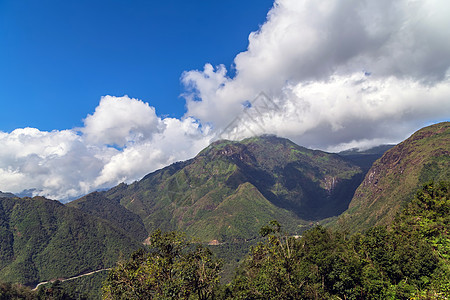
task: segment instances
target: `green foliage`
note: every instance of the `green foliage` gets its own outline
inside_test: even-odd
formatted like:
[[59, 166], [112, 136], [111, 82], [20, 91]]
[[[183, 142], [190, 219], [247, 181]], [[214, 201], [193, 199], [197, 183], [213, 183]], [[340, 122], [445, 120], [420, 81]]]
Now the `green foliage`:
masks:
[[163, 233], [157, 229], [150, 237], [149, 241], [151, 247], [149, 252], [142, 250], [135, 252], [127, 262], [119, 262], [117, 266], [111, 270], [103, 287], [104, 299], [212, 299], [215, 288], [219, 285], [221, 263], [212, 257], [210, 250], [200, 245], [192, 249], [184, 235], [174, 232]]
[[39, 197], [34, 198], [14, 199], [0, 198], [0, 210], [2, 215], [0, 225], [0, 235], [5, 238], [0, 239], [0, 280], [25, 284], [32, 286], [40, 282], [58, 278], [67, 278], [91, 271], [114, 265], [121, 252], [128, 254], [139, 248], [141, 244], [130, 237], [122, 230], [118, 229], [106, 221], [89, 215], [77, 209], [67, 207], [58, 202]]
[[228, 287], [228, 298], [233, 299], [409, 299], [447, 299], [450, 295], [450, 264], [448, 260], [449, 250], [448, 246], [449, 234], [450, 184], [445, 182], [438, 184], [428, 183], [417, 194], [415, 198], [398, 216], [391, 229], [380, 226], [374, 227], [364, 234], [357, 234], [349, 237], [345, 234], [318, 226], [308, 231], [300, 238], [296, 239], [283, 233], [278, 222], [272, 221], [259, 232], [266, 237], [265, 241], [252, 248], [250, 254], [238, 270], [232, 282]]
[[[57, 281], [54, 282], [49, 286], [42, 287], [38, 290], [37, 295], [37, 299], [42, 300], [67, 300], [76, 299], [72, 297], [71, 296], [67, 291], [63, 289], [62, 285], [61, 287], [61, 282], [57, 280]], [[76, 298], [79, 299], [87, 299], [83, 297], [82, 297]]]
[[233, 242], [218, 244], [220, 245], [212, 245], [208, 246], [215, 256], [223, 262], [223, 269], [221, 273], [221, 283], [224, 284], [230, 283], [234, 275], [235, 271], [245, 258], [249, 252], [251, 247], [256, 245], [260, 238], [255, 239], [244, 242], [232, 243]]
[[[59, 287], [64, 290], [65, 294], [70, 298], [79, 300], [84, 299], [90, 299], [90, 300], [102, 298], [102, 290], [101, 288], [104, 281], [106, 280], [108, 272], [106, 271], [102, 271], [91, 275], [78, 278], [72, 280], [68, 280], [63, 282], [59, 282]], [[39, 287], [43, 289], [46, 288], [51, 287], [51, 284], [47, 284]]]
[[430, 241], [444, 258], [448, 259], [450, 254], [450, 245], [448, 241], [449, 234], [448, 229], [450, 222], [450, 182], [442, 182], [438, 183], [427, 183], [417, 194], [413, 201], [407, 205], [396, 221], [394, 228], [399, 232], [412, 232]]
[[393, 230], [399, 235], [417, 239], [433, 248], [433, 253], [438, 259], [439, 266], [436, 272], [432, 276], [429, 289], [433, 295], [442, 295], [450, 298], [450, 181], [435, 183], [431, 182], [424, 185], [422, 189], [418, 191], [414, 200], [409, 203], [403, 211], [397, 218], [393, 226]]
[[18, 299], [25, 300], [32, 300], [37, 299], [35, 293], [30, 290], [30, 289], [19, 284], [14, 284], [2, 282], [0, 282], [0, 300], [14, 300]]
[[358, 276], [362, 266], [357, 259], [355, 253], [344, 244], [344, 235], [329, 231], [319, 226], [307, 231], [303, 237], [297, 239], [286, 235], [282, 233], [279, 223], [273, 221], [267, 226], [262, 228], [261, 234], [268, 237], [265, 243], [260, 243], [252, 249], [249, 257], [239, 271], [230, 286], [232, 296], [229, 298], [246, 299], [319, 299], [328, 298], [334, 295], [348, 298], [354, 287], [360, 284]]
[[[191, 244], [182, 233], [154, 231], [149, 238], [149, 249], [136, 251], [129, 260], [119, 262], [108, 274], [103, 284], [103, 298], [108, 299], [403, 299], [445, 299], [450, 297], [450, 265], [448, 258], [450, 182], [430, 183], [424, 186], [398, 216], [389, 228], [381, 226], [373, 227], [365, 233], [349, 236], [344, 233], [317, 226], [305, 232], [302, 237], [289, 236], [278, 221], [271, 221], [260, 229], [261, 241], [252, 247], [247, 257], [237, 269], [230, 284], [220, 285], [221, 262], [214, 258], [211, 251], [202, 245]], [[80, 291], [80, 283], [71, 286], [68, 282], [57, 281], [41, 287], [36, 294], [24, 287], [0, 283], [1, 299], [94, 299], [99, 297], [93, 292], [86, 291], [95, 288], [95, 283], [83, 282], [85, 292]]]

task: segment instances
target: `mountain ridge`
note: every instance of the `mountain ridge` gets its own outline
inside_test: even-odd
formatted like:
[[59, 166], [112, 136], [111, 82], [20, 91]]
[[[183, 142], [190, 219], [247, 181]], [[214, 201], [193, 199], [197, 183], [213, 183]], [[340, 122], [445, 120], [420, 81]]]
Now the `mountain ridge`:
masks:
[[129, 254], [140, 247], [140, 243], [136, 241], [121, 229], [113, 226], [110, 222], [88, 214], [78, 209], [66, 206], [58, 201], [46, 199], [42, 197], [32, 198], [0, 198], [0, 280], [18, 282], [28, 285], [32, 285], [38, 282], [56, 278], [74, 276], [90, 270], [112, 266], [120, 256], [120, 253]]
[[352, 231], [361, 231], [375, 225], [383, 225], [390, 224], [407, 200], [412, 198], [416, 190], [429, 181], [436, 181], [449, 180], [450, 176], [450, 122], [443, 122], [420, 129], [404, 141], [389, 150], [379, 159], [373, 165], [356, 191], [347, 211], [342, 214], [338, 221], [339, 226], [343, 226]]
[[[211, 144], [192, 159], [176, 163], [148, 174], [132, 184], [120, 184], [106, 191], [93, 192], [65, 205], [42, 197], [26, 198], [0, 197], [0, 279], [31, 284], [53, 278], [73, 276], [91, 270], [108, 267], [118, 259], [120, 250], [126, 252], [140, 247], [149, 233], [155, 229], [183, 231], [198, 242], [223, 244], [253, 241], [262, 226], [275, 219], [279, 220], [288, 234], [299, 234], [320, 222], [343, 213], [334, 224], [352, 232], [365, 230], [369, 226], [389, 223], [396, 213], [424, 181], [450, 179], [450, 122], [444, 122], [421, 129], [403, 142], [387, 151], [372, 167], [368, 173], [351, 157], [304, 148], [286, 139], [273, 136], [252, 137], [239, 142], [222, 140]], [[368, 152], [362, 160], [365, 165], [378, 154]]]
[[[294, 232], [304, 230], [305, 224], [340, 214], [346, 209], [355, 189], [363, 177], [362, 169], [350, 161], [336, 154], [304, 148], [286, 139], [273, 136], [261, 136], [245, 139], [239, 142], [224, 140], [216, 141], [201, 151], [193, 159], [176, 163], [146, 175], [140, 180], [129, 185], [121, 184], [101, 193], [106, 197], [118, 202], [124, 207], [140, 217], [148, 231], [158, 228], [169, 230], [181, 230], [200, 238], [206, 242], [211, 240], [248, 239], [258, 235], [260, 225], [276, 217], [284, 218]], [[225, 227], [211, 231], [205, 229], [206, 225], [203, 219], [224, 221], [219, 212], [223, 209], [222, 201], [237, 201], [239, 197], [239, 205], [243, 207], [254, 207], [251, 199], [260, 199], [270, 214], [261, 209], [256, 213], [262, 220], [241, 233], [235, 228], [240, 221], [232, 216], [236, 224], [229, 224]], [[250, 217], [248, 213], [240, 218]], [[234, 211], [237, 216], [242, 212]], [[210, 226], [218, 225], [213, 222]]]

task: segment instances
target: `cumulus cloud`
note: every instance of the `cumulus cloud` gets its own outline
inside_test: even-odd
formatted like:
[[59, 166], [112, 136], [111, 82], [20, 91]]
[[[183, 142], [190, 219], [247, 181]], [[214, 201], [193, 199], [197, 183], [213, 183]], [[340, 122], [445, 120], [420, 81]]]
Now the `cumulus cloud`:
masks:
[[228, 77], [225, 66], [213, 67], [207, 63], [203, 70], [194, 70], [183, 73], [182, 81], [191, 91], [185, 95], [187, 103], [187, 116], [192, 116], [217, 128], [225, 127], [242, 108], [242, 103], [253, 99], [260, 91], [264, 91], [280, 109], [269, 113], [261, 113], [255, 118], [241, 120], [235, 129], [237, 139], [252, 135], [263, 127], [265, 132], [288, 137], [305, 146], [329, 150], [337, 150], [347, 146], [366, 147], [385, 142], [398, 142], [414, 131], [428, 123], [446, 119], [450, 110], [450, 40], [445, 37], [450, 35], [450, 4], [444, 1], [373, 1], [347, 1], [277, 0], [268, 15], [266, 23], [256, 32], [250, 33], [248, 49], [237, 55], [234, 61], [235, 77]]
[[85, 126], [81, 130], [89, 143], [115, 145], [122, 147], [131, 142], [149, 139], [153, 133], [163, 130], [159, 119], [156, 115], [154, 107], [149, 106], [149, 104], [137, 99], [130, 98], [126, 96], [122, 97], [104, 96], [95, 110], [94, 114], [90, 115], [84, 120]]
[[100, 149], [90, 147], [84, 143], [83, 139], [72, 130], [46, 132], [31, 128], [15, 129], [10, 134], [0, 133], [0, 142], [3, 146], [0, 152], [0, 186], [2, 190], [17, 192], [27, 189], [37, 189], [36, 192], [51, 197], [61, 199], [73, 197], [89, 190], [93, 187], [88, 182], [103, 165], [102, 160], [96, 156]]
[[164, 124], [165, 130], [153, 135], [152, 139], [130, 146], [113, 156], [104, 166], [100, 174], [96, 179], [95, 186], [109, 186], [123, 181], [127, 182], [131, 179], [138, 179], [150, 172], [168, 165], [176, 161], [190, 159], [210, 143], [211, 137], [207, 128], [200, 130], [198, 122], [191, 118], [181, 120], [173, 118], [166, 118], [160, 121]]
[[225, 65], [213, 66], [207, 62], [202, 70], [190, 70], [182, 74], [181, 81], [185, 85], [186, 113], [182, 119], [159, 117], [154, 107], [141, 100], [128, 97], [103, 96], [94, 113], [87, 115], [81, 128], [48, 132], [31, 128], [17, 129], [10, 133], [0, 132], [0, 190], [14, 192], [36, 188], [35, 193], [56, 199], [72, 198], [100, 188], [110, 187], [123, 181], [132, 182], [150, 172], [176, 161], [191, 158], [212, 141], [219, 138], [239, 139], [257, 134], [270, 133], [289, 138], [304, 146], [332, 151], [337, 151], [355, 147], [366, 148], [384, 143], [397, 143], [416, 130], [431, 123], [449, 119], [450, 105], [450, 2], [439, 0], [368, 0], [360, 1], [322, 0], [276, 0], [260, 30], [249, 34], [248, 49], [235, 57], [233, 66], [235, 75], [229, 76]]
[[32, 128], [17, 129], [10, 133], [0, 132], [0, 175], [0, 190], [18, 193], [26, 189], [34, 189], [34, 195], [43, 195], [52, 199], [67, 200], [87, 193], [97, 189], [110, 187], [122, 182], [131, 182], [139, 179], [150, 172], [174, 162], [191, 158], [207, 145], [211, 138], [207, 127], [200, 128], [199, 122], [191, 118], [179, 119], [168, 118], [162, 119], [156, 116], [155, 109], [142, 101], [125, 96], [121, 97], [106, 96], [101, 99], [96, 111], [85, 119], [85, 126], [77, 129], [47, 132]]

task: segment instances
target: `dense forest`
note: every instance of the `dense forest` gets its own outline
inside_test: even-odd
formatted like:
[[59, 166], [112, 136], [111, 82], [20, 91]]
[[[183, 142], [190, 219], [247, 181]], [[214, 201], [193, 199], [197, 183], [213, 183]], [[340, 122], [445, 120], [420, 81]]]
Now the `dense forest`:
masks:
[[[390, 226], [373, 227], [364, 233], [350, 234], [318, 226], [308, 230], [301, 238], [285, 235], [278, 221], [272, 221], [260, 230], [263, 240], [251, 248], [245, 260], [236, 268], [234, 277], [227, 283], [221, 282], [222, 263], [208, 247], [190, 241], [181, 233], [156, 231], [152, 233], [149, 247], [135, 252], [130, 258], [121, 260], [108, 274], [103, 283], [103, 299], [447, 299], [450, 295], [450, 182], [427, 183], [405, 207]], [[2, 283], [0, 287], [0, 299], [83, 299], [89, 297], [64, 288], [61, 283], [55, 282], [34, 292], [22, 286]]]

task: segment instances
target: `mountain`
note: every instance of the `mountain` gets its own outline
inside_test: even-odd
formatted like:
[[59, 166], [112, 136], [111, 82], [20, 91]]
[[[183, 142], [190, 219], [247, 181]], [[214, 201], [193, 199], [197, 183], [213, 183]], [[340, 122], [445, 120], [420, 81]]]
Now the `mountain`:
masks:
[[338, 154], [344, 157], [362, 168], [366, 172], [368, 171], [374, 162], [378, 159], [388, 150], [396, 145], [381, 145], [362, 151], [358, 149], [352, 149], [344, 151], [339, 152]]
[[337, 226], [346, 228], [351, 231], [363, 231], [374, 225], [390, 224], [394, 217], [421, 186], [430, 181], [444, 181], [450, 179], [450, 122], [444, 122], [421, 129], [404, 141], [386, 152], [380, 159], [375, 162], [366, 175], [363, 181], [356, 191], [347, 211], [340, 216]]
[[202, 241], [219, 241], [244, 240], [256, 237], [261, 227], [272, 219], [282, 220], [287, 229], [293, 232], [301, 232], [310, 221], [316, 221], [340, 214], [347, 208], [354, 191], [361, 181], [364, 175], [360, 167], [336, 154], [303, 148], [286, 139], [270, 136], [261, 136], [237, 142], [227, 141], [217, 141], [202, 151], [193, 159], [177, 163], [147, 175], [141, 180], [129, 185], [121, 184], [102, 194], [140, 217], [148, 232], [158, 228], [165, 230], [180, 230]]
[[141, 241], [148, 237], [148, 233], [140, 217], [124, 207], [118, 201], [105, 197], [101, 192], [93, 192], [81, 198], [66, 204], [66, 206], [79, 209], [91, 215], [97, 216], [101, 218], [109, 221], [115, 226], [122, 229], [135, 239]]
[[38, 193], [42, 191], [35, 188], [30, 188], [32, 189], [27, 189], [23, 190], [20, 192], [15, 194], [17, 197], [22, 198], [27, 197], [31, 198], [32, 197]]
[[4, 193], [6, 192], [1, 192], [0, 190], [0, 198], [13, 198], [17, 196], [13, 194], [8, 192]]
[[121, 255], [128, 255], [133, 251], [138, 249], [141, 245], [124, 231], [116, 227], [109, 222], [88, 214], [78, 209], [65, 206], [59, 202], [39, 197], [32, 198], [0, 198], [0, 280], [10, 282], [18, 282], [28, 285], [33, 285], [38, 282], [61, 277], [66, 278], [90, 271], [113, 266]]

